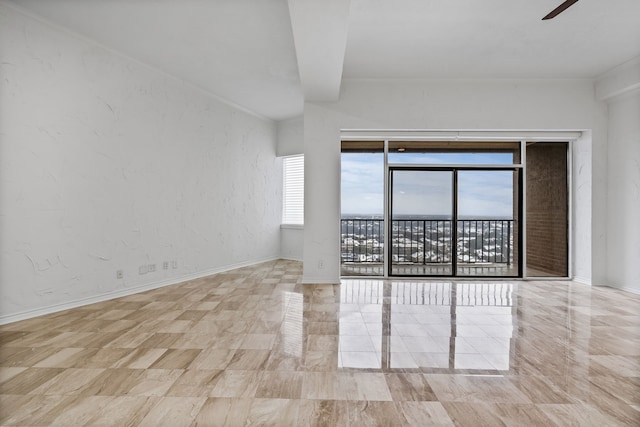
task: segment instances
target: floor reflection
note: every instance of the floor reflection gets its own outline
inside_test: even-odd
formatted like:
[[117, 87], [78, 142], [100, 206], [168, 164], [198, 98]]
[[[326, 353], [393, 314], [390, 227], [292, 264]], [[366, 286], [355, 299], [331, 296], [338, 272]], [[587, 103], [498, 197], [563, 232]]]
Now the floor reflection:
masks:
[[513, 352], [516, 305], [514, 295], [514, 284], [506, 282], [490, 283], [475, 283], [388, 281], [374, 280], [344, 280], [340, 286], [339, 351], [338, 364], [339, 368], [417, 370], [436, 373], [440, 372], [465, 371], [491, 374], [510, 369]]
[[281, 328], [283, 346], [283, 350], [286, 356], [302, 357], [303, 351], [303, 294], [286, 291], [283, 294], [283, 302], [282, 306], [283, 314], [283, 320]]
[[565, 281], [526, 281], [508, 282], [354, 279], [335, 284], [302, 284], [302, 263], [279, 260], [18, 322], [0, 326], [0, 425], [73, 425], [80, 424], [199, 425], [411, 425], [476, 426], [480, 425], [591, 426], [640, 425], [640, 297], [617, 290]]

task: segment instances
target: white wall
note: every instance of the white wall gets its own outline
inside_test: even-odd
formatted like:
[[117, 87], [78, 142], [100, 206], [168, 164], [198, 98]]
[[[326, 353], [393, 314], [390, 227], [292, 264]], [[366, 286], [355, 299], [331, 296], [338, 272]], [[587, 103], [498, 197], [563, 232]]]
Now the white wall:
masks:
[[613, 99], [609, 102], [608, 166], [608, 194], [607, 205], [608, 209], [607, 228], [608, 249], [607, 256], [607, 284], [616, 287], [640, 293], [640, 269], [638, 263], [640, 259], [640, 89], [633, 93]]
[[640, 194], [640, 55], [610, 70], [598, 78], [595, 89], [597, 98], [608, 103], [609, 133], [607, 189], [607, 284], [616, 287], [640, 294], [640, 271], [637, 264], [640, 259]]
[[[277, 129], [277, 156], [288, 156], [304, 154], [304, 118], [301, 116], [278, 122]], [[283, 226], [281, 229], [281, 243], [280, 256], [285, 259], [303, 261], [304, 228], [297, 226]]]
[[[5, 6], [0, 6], [0, 323], [172, 282], [280, 256], [281, 186], [281, 161], [276, 158], [276, 124], [240, 111], [172, 77]], [[139, 266], [156, 263], [156, 272], [139, 275]], [[124, 279], [116, 279], [116, 270], [124, 270]], [[169, 269], [163, 270], [163, 261], [169, 261]]]
[[281, 229], [281, 247], [280, 256], [281, 258], [299, 261], [303, 261], [304, 239], [304, 226], [296, 227], [298, 226], [283, 225]]
[[[606, 244], [604, 224], [606, 214], [603, 202], [599, 207], [592, 204], [594, 190], [598, 189], [598, 201], [607, 195], [602, 193], [605, 185], [604, 180], [594, 182], [594, 174], [592, 169], [595, 160], [596, 167], [606, 167], [606, 156], [600, 154], [594, 157], [594, 150], [602, 151], [602, 147], [593, 147], [593, 132], [585, 129], [581, 138], [573, 143], [572, 150], [572, 197], [573, 201], [572, 222], [572, 252], [569, 256], [573, 259], [572, 273], [575, 280], [586, 284], [604, 284], [605, 261], [602, 257], [606, 256]], [[594, 221], [593, 217], [601, 219]], [[593, 274], [594, 267], [597, 271]], [[600, 141], [604, 146], [604, 141]], [[595, 236], [600, 236], [596, 240]]]
[[607, 224], [606, 228], [607, 242], [607, 276], [605, 284], [640, 294], [640, 272], [637, 265], [640, 257], [640, 191], [640, 55], [610, 70], [598, 78], [595, 85], [596, 98], [608, 104], [608, 144], [607, 159], [608, 165], [606, 177], [607, 191], [606, 205], [607, 209]]
[[278, 122], [277, 127], [277, 156], [289, 156], [303, 154], [304, 152], [304, 132], [303, 128], [304, 120], [303, 116], [300, 116]]
[[605, 105], [594, 98], [593, 80], [345, 80], [340, 99], [337, 103], [306, 103], [304, 121], [305, 195], [304, 283], [337, 283], [339, 276], [340, 157], [340, 129], [349, 129], [528, 130], [585, 130], [584, 136], [574, 145], [574, 209], [578, 219], [575, 223], [575, 276], [586, 282], [603, 283], [606, 269], [606, 110]]

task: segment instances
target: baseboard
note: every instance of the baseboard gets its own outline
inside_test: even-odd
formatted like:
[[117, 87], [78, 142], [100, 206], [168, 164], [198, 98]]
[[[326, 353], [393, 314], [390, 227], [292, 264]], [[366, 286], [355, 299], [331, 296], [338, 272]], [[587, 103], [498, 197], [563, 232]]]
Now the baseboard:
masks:
[[640, 289], [636, 288], [628, 287], [606, 286], [609, 287], [612, 289], [619, 290], [637, 295], [640, 295]]
[[141, 285], [100, 294], [67, 302], [24, 311], [17, 313], [5, 315], [0, 315], [0, 325], [11, 323], [53, 313], [113, 299], [131, 295], [150, 290], [156, 289], [181, 283], [236, 269], [254, 265], [279, 259], [281, 257], [271, 257], [267, 258], [243, 262], [200, 271], [175, 278], [157, 281]]
[[302, 284], [331, 284], [335, 285], [340, 284], [340, 282], [339, 278], [334, 280], [329, 279], [325, 278], [317, 278], [305, 276], [303, 276], [302, 280]]
[[576, 282], [591, 286], [592, 284], [591, 280], [579, 277], [574, 277], [572, 280]]
[[290, 257], [285, 256], [281, 256], [279, 259], [287, 260], [292, 261], [304, 262], [302, 258]]
[[638, 288], [629, 287], [623, 286], [618, 286], [607, 284], [592, 284], [591, 282], [577, 278], [572, 279], [577, 282], [598, 287], [604, 287], [631, 293], [636, 295], [640, 295], [640, 289]]

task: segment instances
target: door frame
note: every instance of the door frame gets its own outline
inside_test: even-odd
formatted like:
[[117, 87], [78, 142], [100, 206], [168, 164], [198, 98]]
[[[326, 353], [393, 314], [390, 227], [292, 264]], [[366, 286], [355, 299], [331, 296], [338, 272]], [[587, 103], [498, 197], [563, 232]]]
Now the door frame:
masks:
[[[388, 192], [389, 192], [388, 177], [390, 167], [407, 167], [407, 164], [395, 164], [388, 162], [389, 143], [399, 141], [407, 143], [432, 141], [437, 142], [470, 142], [499, 141], [520, 142], [520, 163], [506, 166], [520, 169], [521, 193], [522, 205], [520, 209], [519, 231], [520, 235], [519, 245], [520, 253], [519, 260], [521, 265], [519, 267], [521, 280], [573, 280], [575, 273], [575, 217], [574, 202], [575, 192], [574, 159], [576, 148], [584, 135], [582, 130], [440, 130], [418, 129], [356, 129], [340, 129], [340, 143], [380, 142], [382, 148], [384, 166], [383, 193], [383, 220], [388, 223], [389, 219]], [[527, 173], [526, 168], [526, 146], [533, 142], [552, 142], [567, 143], [567, 162], [566, 166], [568, 207], [567, 217], [568, 259], [568, 277], [533, 276], [527, 271], [526, 236], [527, 223], [526, 192]], [[345, 278], [352, 277], [356, 278], [369, 277], [388, 278], [389, 245], [385, 243], [383, 247], [384, 252], [382, 274], [377, 276], [345, 275], [338, 274]], [[415, 167], [437, 167], [456, 166], [465, 167], [469, 165], [433, 165], [411, 164]], [[384, 226], [383, 231], [384, 242], [390, 242], [389, 227]], [[340, 227], [337, 227], [337, 241], [336, 250], [340, 254]], [[458, 276], [456, 280], [477, 280], [470, 276]], [[501, 280], [488, 276], [483, 276], [482, 279]], [[340, 217], [341, 208], [338, 208], [338, 217]], [[402, 276], [393, 276], [397, 280]], [[477, 166], [492, 166], [490, 165], [473, 165]]]

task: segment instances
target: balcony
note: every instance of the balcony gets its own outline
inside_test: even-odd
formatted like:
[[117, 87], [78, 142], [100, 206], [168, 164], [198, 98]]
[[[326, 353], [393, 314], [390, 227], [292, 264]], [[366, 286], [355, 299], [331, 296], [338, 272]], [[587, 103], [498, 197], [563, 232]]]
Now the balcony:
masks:
[[[390, 250], [392, 274], [402, 276], [451, 276], [453, 271], [452, 254], [452, 220], [404, 218], [392, 221]], [[456, 276], [484, 276], [488, 277], [507, 276], [517, 276], [517, 262], [514, 263], [514, 221], [510, 219], [466, 219], [457, 221], [456, 238], [457, 251]], [[341, 223], [341, 273], [345, 276], [369, 275], [380, 276], [384, 274], [384, 219], [342, 218]]]

